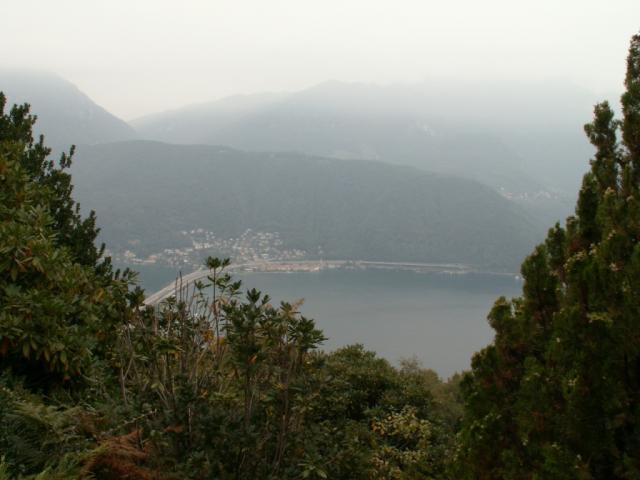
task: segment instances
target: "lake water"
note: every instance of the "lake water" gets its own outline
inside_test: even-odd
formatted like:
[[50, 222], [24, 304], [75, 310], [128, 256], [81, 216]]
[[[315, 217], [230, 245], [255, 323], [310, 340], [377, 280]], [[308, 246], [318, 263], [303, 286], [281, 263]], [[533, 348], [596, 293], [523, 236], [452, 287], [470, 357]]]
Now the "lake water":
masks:
[[[468, 368], [473, 354], [492, 340], [493, 332], [486, 321], [486, 317], [494, 301], [501, 295], [511, 297], [519, 295], [522, 283], [513, 277], [484, 274], [464, 274], [422, 273], [369, 269], [365, 270], [328, 270], [310, 273], [245, 273], [236, 275], [247, 288], [256, 288], [268, 294], [277, 302], [284, 300], [292, 302], [299, 299], [305, 300], [301, 310], [305, 316], [313, 318], [328, 338], [323, 348], [330, 350], [353, 343], [361, 343], [394, 363], [405, 357], [417, 357], [425, 367], [433, 369], [444, 377]], [[160, 283], [158, 270], [152, 273], [141, 272], [144, 284], [150, 293], [167, 283], [165, 274]]]

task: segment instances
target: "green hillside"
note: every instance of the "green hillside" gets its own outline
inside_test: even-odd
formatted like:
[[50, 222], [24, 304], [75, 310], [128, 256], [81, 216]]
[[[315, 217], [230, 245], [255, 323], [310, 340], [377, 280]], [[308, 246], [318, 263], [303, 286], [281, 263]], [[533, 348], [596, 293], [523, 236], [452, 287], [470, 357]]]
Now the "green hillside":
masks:
[[143, 256], [165, 248], [182, 246], [185, 240], [179, 231], [202, 227], [224, 237], [234, 237], [249, 229], [280, 233], [286, 247], [305, 250], [312, 256], [321, 255], [325, 258], [467, 263], [484, 268], [515, 270], [518, 261], [543, 232], [522, 210], [487, 187], [472, 181], [428, 173], [409, 167], [392, 166], [375, 162], [345, 161], [292, 154], [250, 153], [216, 146], [181, 146], [150, 142], [135, 141], [80, 148], [73, 172], [77, 195], [83, 207], [95, 209], [101, 219], [103, 238], [112, 249], [130, 248]]

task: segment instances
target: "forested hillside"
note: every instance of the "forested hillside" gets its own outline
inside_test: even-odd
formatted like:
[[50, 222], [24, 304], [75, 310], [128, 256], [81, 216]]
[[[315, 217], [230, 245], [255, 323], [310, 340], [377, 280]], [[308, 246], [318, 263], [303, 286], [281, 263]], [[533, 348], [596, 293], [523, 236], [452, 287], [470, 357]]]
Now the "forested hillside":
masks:
[[378, 85], [329, 81], [298, 92], [237, 96], [143, 117], [132, 122], [142, 138], [172, 143], [224, 145], [251, 151], [300, 152], [332, 158], [378, 160], [387, 163], [412, 166], [431, 172], [459, 176], [481, 182], [525, 208], [546, 224], [560, 220], [570, 213], [580, 173], [587, 170], [583, 160], [592, 152], [581, 131], [581, 125], [589, 112], [587, 107], [598, 99], [589, 92], [564, 83], [494, 84], [474, 83], [461, 79], [449, 82], [428, 82], [412, 85]]
[[182, 146], [139, 141], [80, 148], [74, 168], [74, 181], [80, 203], [98, 211], [103, 228], [103, 237], [111, 248], [128, 248], [145, 256], [166, 248], [190, 246], [180, 231], [203, 228], [223, 237], [236, 237], [248, 229], [279, 233], [286, 247], [304, 250], [309, 258], [382, 260], [469, 264], [482, 269], [515, 270], [519, 260], [532, 246], [543, 228], [522, 209], [478, 182], [419, 171], [413, 168], [386, 165], [378, 162], [344, 161], [293, 154], [254, 153], [213, 146]]

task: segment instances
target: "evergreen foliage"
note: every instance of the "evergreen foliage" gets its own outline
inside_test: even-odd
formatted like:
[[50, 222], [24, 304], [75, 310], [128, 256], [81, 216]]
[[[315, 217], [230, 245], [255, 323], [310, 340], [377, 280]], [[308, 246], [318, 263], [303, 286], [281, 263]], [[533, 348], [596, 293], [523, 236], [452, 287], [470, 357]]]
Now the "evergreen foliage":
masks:
[[595, 106], [593, 121], [584, 128], [596, 151], [589, 171], [584, 177], [574, 216], [568, 218], [565, 227], [557, 225], [549, 231], [546, 241], [537, 247], [522, 265], [523, 295], [513, 300], [499, 299], [489, 315], [489, 322], [496, 332], [495, 342], [474, 356], [471, 373], [464, 379], [465, 413], [457, 455], [456, 478], [493, 479], [636, 479], [640, 477], [640, 275], [640, 75], [640, 34], [632, 38], [627, 62], [626, 91], [622, 97], [622, 121], [617, 121], [607, 102]]

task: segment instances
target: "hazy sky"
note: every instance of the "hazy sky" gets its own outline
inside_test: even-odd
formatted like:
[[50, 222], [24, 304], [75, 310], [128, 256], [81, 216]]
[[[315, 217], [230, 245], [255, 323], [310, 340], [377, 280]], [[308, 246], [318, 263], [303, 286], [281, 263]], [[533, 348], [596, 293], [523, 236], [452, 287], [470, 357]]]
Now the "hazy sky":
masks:
[[0, 66], [37, 68], [53, 71], [70, 80], [101, 105], [125, 119], [194, 102], [210, 100], [237, 93], [301, 89], [328, 79], [382, 83], [419, 81], [427, 78], [508, 79], [564, 79], [598, 93], [619, 92], [629, 38], [640, 29], [640, 0], [450, 0], [446, 1], [370, 0], [188, 0], [174, 1], [152, 0], [4, 0], [0, 26]]

